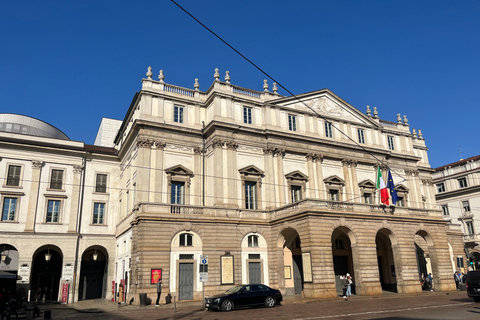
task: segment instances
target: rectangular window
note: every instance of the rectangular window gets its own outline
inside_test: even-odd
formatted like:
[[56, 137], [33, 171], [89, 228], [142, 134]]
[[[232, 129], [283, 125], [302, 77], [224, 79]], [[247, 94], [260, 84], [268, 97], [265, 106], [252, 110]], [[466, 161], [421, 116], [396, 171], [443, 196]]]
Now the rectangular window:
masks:
[[192, 234], [184, 233], [180, 235], [180, 246], [193, 246], [193, 238]]
[[48, 200], [47, 210], [46, 223], [57, 223], [59, 222], [59, 218], [61, 205], [61, 201], [59, 200]]
[[256, 198], [256, 182], [245, 182], [245, 208], [248, 209], [253, 209], [253, 210], [257, 209]]
[[11, 186], [19, 186], [20, 184], [20, 178], [21, 170], [21, 166], [11, 165], [9, 165], [8, 170], [7, 180], [6, 185]]
[[18, 198], [5, 197], [4, 200], [3, 204], [2, 217], [2, 221], [15, 221], [15, 217], [17, 206]]
[[459, 187], [460, 188], [464, 188], [468, 186], [467, 183], [466, 177], [465, 177], [458, 179]]
[[368, 204], [372, 204], [373, 200], [372, 202], [372, 193], [364, 193], [363, 195], [364, 203]]
[[174, 122], [181, 123], [185, 122], [184, 121], [184, 107], [175, 105], [174, 108]]
[[105, 209], [105, 203], [94, 203], [94, 207], [93, 220], [92, 224], [104, 225]]
[[473, 223], [472, 221], [468, 221], [467, 223], [466, 221], [467, 233], [468, 235], [472, 235], [474, 234], [474, 230]]
[[468, 202], [468, 200], [466, 201], [462, 201], [462, 206], [464, 214], [465, 213], [470, 212], [469, 200]]
[[333, 201], [339, 201], [339, 190], [329, 190], [330, 200]]
[[462, 268], [464, 267], [463, 258], [464, 257], [457, 257], [457, 266], [458, 268]]
[[398, 196], [398, 198], [396, 206], [401, 207], [405, 207], [405, 198], [403, 197]]
[[440, 183], [436, 185], [437, 187], [437, 193], [445, 192], [445, 185], [444, 183]]
[[442, 205], [441, 208], [442, 206], [443, 215], [445, 216], [449, 216], [449, 212], [448, 205]]
[[184, 204], [184, 187], [185, 183], [184, 182], [180, 182], [172, 181], [171, 184], [171, 203], [174, 204]]
[[248, 107], [243, 107], [243, 122], [246, 124], [252, 124], [252, 108]]
[[102, 193], [106, 193], [107, 185], [107, 175], [105, 174], [98, 174], [97, 173], [96, 178], [95, 192]]
[[358, 139], [359, 143], [364, 144], [365, 144], [365, 138], [364, 129], [357, 129], [358, 137]]
[[289, 130], [292, 131], [297, 131], [296, 118], [296, 116], [294, 115], [289, 114], [288, 116], [288, 120]]
[[394, 137], [392, 136], [387, 136], [388, 146], [389, 150], [393, 150], [391, 151], [395, 150], [394, 143]]
[[50, 185], [50, 189], [62, 190], [63, 184], [63, 170], [58, 170], [52, 169], [51, 176]]
[[248, 238], [248, 247], [258, 247], [258, 236], [252, 235], [251, 234]]
[[291, 186], [291, 197], [292, 203], [296, 202], [301, 200], [301, 186]]
[[330, 122], [325, 122], [325, 133], [326, 137], [331, 138], [333, 138], [332, 126]]

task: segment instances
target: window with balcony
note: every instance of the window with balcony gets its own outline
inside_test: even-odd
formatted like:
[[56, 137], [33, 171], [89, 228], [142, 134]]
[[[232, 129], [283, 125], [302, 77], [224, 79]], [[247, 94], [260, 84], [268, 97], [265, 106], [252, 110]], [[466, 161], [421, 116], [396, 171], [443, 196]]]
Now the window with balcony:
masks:
[[7, 178], [6, 185], [9, 186], [20, 186], [20, 179], [22, 166], [13, 165], [9, 165], [8, 168]]
[[106, 193], [107, 191], [107, 174], [98, 174], [97, 173], [96, 178], [95, 192], [102, 193]]
[[193, 246], [193, 235], [189, 233], [184, 233], [179, 236], [180, 240], [179, 246], [180, 245], [181, 247], [192, 246]]
[[255, 247], [255, 248], [259, 246], [258, 243], [258, 236], [254, 235], [250, 235], [249, 237], [248, 235], [248, 247], [253, 247], [251, 248]]
[[325, 179], [324, 180], [325, 186], [327, 191], [328, 199], [328, 200], [333, 201], [343, 201], [342, 192], [343, 194], [343, 188], [345, 185], [345, 181], [339, 177], [335, 175], [336, 176], [331, 176]]
[[440, 193], [445, 192], [445, 185], [444, 183], [440, 183], [436, 185], [437, 189], [437, 193]]
[[245, 182], [245, 208], [248, 209], [253, 209], [253, 210], [257, 209], [257, 183], [255, 182], [247, 181], [249, 182]]
[[297, 117], [295, 115], [289, 114], [288, 117], [288, 122], [289, 130], [292, 131], [297, 131]]
[[464, 188], [468, 186], [466, 177], [465, 177], [458, 179], [459, 188]]
[[184, 204], [184, 198], [185, 182], [173, 181], [171, 183], [171, 203], [174, 204]]
[[63, 189], [63, 177], [64, 171], [62, 170], [52, 169], [51, 174], [50, 185], [50, 189], [61, 190]]
[[19, 199], [15, 197], [5, 197], [3, 198], [2, 217], [2, 221], [15, 221], [17, 209], [18, 207], [18, 201]]
[[243, 122], [246, 124], [252, 124], [252, 108], [248, 107], [243, 107]]
[[467, 235], [474, 235], [475, 232], [474, 231], [473, 221], [467, 221], [466, 224], [466, 229]]
[[443, 205], [441, 206], [442, 210], [444, 216], [449, 216], [449, 210], [448, 205]]

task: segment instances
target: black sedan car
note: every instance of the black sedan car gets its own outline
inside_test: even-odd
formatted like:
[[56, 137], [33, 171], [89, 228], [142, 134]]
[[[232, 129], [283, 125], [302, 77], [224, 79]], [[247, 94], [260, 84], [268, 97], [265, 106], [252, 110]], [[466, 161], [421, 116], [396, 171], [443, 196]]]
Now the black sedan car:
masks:
[[475, 302], [480, 302], [480, 270], [476, 270], [474, 271], [469, 271], [466, 275], [466, 286], [468, 297], [473, 298]]
[[235, 307], [258, 306], [263, 305], [267, 307], [272, 307], [276, 304], [282, 302], [282, 296], [279, 290], [274, 289], [262, 284], [250, 284], [248, 285], [241, 285], [233, 287], [224, 293], [208, 297], [205, 300], [205, 307], [209, 310], [219, 310], [230, 311]]

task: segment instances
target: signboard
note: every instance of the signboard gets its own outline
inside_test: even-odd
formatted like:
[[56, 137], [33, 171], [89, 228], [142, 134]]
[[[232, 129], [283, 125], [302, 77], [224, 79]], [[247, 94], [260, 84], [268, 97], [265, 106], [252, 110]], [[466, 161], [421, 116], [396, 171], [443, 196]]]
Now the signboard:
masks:
[[29, 283], [30, 270], [30, 266], [28, 265], [24, 265], [20, 266], [20, 267], [18, 271], [18, 275], [23, 278], [19, 281], [17, 282], [24, 283]]
[[234, 267], [233, 269], [234, 263], [234, 257], [230, 255], [223, 255], [225, 256], [221, 256], [221, 284], [234, 284]]
[[207, 282], [208, 280], [208, 272], [200, 272], [200, 282]]
[[304, 252], [306, 253], [302, 253], [302, 260], [303, 268], [304, 282], [313, 282], [312, 268], [311, 265], [311, 257], [310, 252]]
[[67, 304], [68, 302], [68, 294], [69, 284], [67, 283], [63, 283], [62, 287], [61, 304]]
[[203, 264], [208, 264], [208, 255], [201, 255], [200, 258], [200, 263]]
[[162, 269], [151, 269], [151, 284], [155, 284], [160, 280], [162, 280]]
[[63, 273], [62, 280], [67, 281], [73, 281], [74, 269], [73, 265], [65, 265], [63, 268]]

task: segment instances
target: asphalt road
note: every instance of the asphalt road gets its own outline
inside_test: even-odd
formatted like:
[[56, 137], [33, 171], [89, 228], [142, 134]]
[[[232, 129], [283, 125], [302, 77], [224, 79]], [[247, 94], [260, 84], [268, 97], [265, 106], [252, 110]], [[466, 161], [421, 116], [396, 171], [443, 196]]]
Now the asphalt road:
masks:
[[67, 307], [52, 308], [52, 319], [98, 319], [105, 320], [116, 319], [120, 320], [135, 319], [154, 319], [158, 320], [171, 319], [193, 320], [242, 319], [268, 320], [275, 319], [303, 320], [340, 319], [353, 319], [357, 320], [376, 319], [400, 320], [407, 319], [421, 320], [425, 319], [448, 320], [480, 319], [480, 303], [474, 303], [472, 299], [467, 298], [465, 292], [427, 292], [410, 295], [387, 294], [381, 296], [363, 297], [353, 297], [346, 302], [342, 298], [326, 300], [304, 300], [286, 301], [279, 306], [269, 309], [264, 307], [234, 310], [230, 312], [217, 312], [205, 311], [201, 309], [201, 302], [178, 303], [176, 311], [172, 305], [158, 307], [152, 306], [143, 307], [135, 306], [126, 306], [118, 308], [112, 303], [105, 303], [88, 307], [84, 305], [82, 309]]

